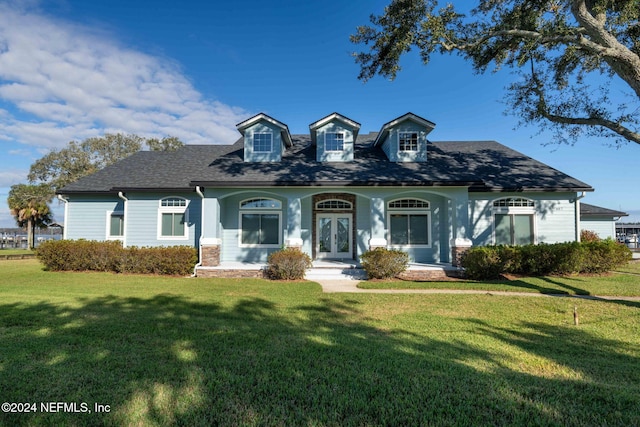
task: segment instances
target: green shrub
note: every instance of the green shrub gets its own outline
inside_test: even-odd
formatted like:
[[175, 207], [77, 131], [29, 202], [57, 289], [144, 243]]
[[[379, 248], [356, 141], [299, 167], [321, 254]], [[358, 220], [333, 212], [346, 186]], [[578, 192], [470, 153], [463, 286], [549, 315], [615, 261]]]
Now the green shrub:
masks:
[[144, 274], [173, 275], [186, 275], [191, 274], [197, 261], [197, 252], [195, 248], [187, 246], [175, 246], [171, 247], [131, 247], [126, 249], [121, 260], [118, 271], [123, 273]]
[[104, 242], [85, 240], [48, 240], [39, 245], [36, 251], [36, 255], [49, 271], [116, 271], [124, 250], [120, 241], [102, 241]]
[[268, 256], [266, 274], [270, 279], [279, 280], [299, 280], [304, 279], [305, 271], [312, 266], [311, 258], [305, 253], [296, 248], [286, 248], [272, 253]]
[[615, 268], [626, 264], [631, 259], [632, 255], [630, 249], [623, 244], [617, 242], [609, 238], [609, 239], [584, 243], [585, 251], [585, 258], [581, 272], [588, 273], [601, 273], [613, 270]]
[[473, 280], [486, 280], [499, 278], [504, 271], [503, 265], [498, 247], [492, 246], [482, 246], [469, 249], [462, 257], [461, 263], [465, 270], [465, 276]]
[[136, 248], [138, 247], [122, 248], [121, 242], [114, 241], [63, 240], [57, 241], [50, 240], [40, 244], [36, 251], [37, 258], [45, 265], [46, 269], [53, 271], [107, 271], [127, 273], [175, 275], [186, 275], [191, 273], [197, 261], [197, 252], [195, 248], [186, 246]]
[[376, 248], [361, 255], [361, 263], [362, 267], [366, 272], [369, 279], [386, 279], [394, 277], [398, 275], [407, 269], [409, 262], [408, 255], [404, 252], [397, 250], [390, 250], [383, 248]]
[[589, 230], [582, 230], [580, 234], [580, 238], [581, 242], [589, 242], [598, 241], [602, 240], [596, 232]]
[[482, 280], [495, 279], [506, 273], [516, 274], [528, 276], [567, 275], [579, 273], [603, 273], [625, 264], [631, 257], [630, 251], [627, 247], [612, 240], [608, 239], [582, 243], [574, 242], [517, 246], [488, 246], [471, 248], [462, 258], [462, 265], [468, 278], [476, 280]]

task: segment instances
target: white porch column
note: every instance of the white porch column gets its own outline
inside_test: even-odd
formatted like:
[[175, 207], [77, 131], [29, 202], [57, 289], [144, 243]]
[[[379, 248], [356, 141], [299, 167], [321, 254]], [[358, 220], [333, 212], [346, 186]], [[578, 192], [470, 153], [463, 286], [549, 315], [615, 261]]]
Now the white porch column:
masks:
[[289, 197], [287, 205], [287, 237], [285, 243], [285, 247], [292, 247], [302, 249], [303, 243], [301, 235], [302, 207], [300, 197]]
[[201, 226], [200, 249], [200, 261], [202, 266], [218, 266], [220, 262], [222, 240], [219, 234], [220, 226], [220, 207], [219, 200], [214, 197], [204, 197], [202, 201]]
[[451, 200], [450, 209], [452, 235], [450, 243], [451, 249], [451, 264], [456, 267], [460, 266], [461, 257], [472, 245], [472, 241], [469, 239], [471, 230], [469, 220], [469, 206], [468, 189], [464, 188], [457, 192]]
[[370, 210], [371, 236], [369, 242], [369, 249], [371, 250], [380, 247], [387, 248], [387, 241], [385, 235], [385, 207], [383, 198], [373, 197], [370, 200]]

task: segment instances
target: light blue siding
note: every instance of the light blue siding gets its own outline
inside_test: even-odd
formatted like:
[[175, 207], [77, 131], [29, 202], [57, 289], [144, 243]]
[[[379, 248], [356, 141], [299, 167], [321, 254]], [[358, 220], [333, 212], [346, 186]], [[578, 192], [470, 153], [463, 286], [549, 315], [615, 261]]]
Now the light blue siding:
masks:
[[586, 230], [592, 231], [596, 233], [601, 239], [606, 239], [608, 238], [615, 239], [616, 237], [615, 220], [612, 220], [611, 217], [590, 217], [587, 219], [581, 219], [580, 226], [581, 231]]
[[[318, 162], [343, 162], [352, 161], [354, 157], [354, 135], [353, 130], [344, 126], [339, 122], [335, 121], [326, 124], [316, 130], [316, 157]], [[342, 151], [327, 151], [325, 145], [325, 138], [328, 133], [342, 133], [344, 136], [344, 146]]]
[[554, 243], [572, 241], [576, 241], [576, 228], [575, 201], [576, 193], [470, 193], [470, 226], [472, 227], [471, 238], [474, 245], [487, 245], [494, 244], [494, 216], [493, 201], [505, 197], [527, 198], [535, 201], [534, 229], [535, 243]]
[[69, 202], [66, 209], [65, 226], [66, 239], [106, 240], [108, 231], [108, 212], [119, 211], [124, 211], [123, 200], [119, 199], [116, 195], [108, 196], [86, 196], [79, 195], [68, 197]]
[[[277, 126], [265, 121], [262, 121], [251, 126], [245, 130], [244, 137], [244, 162], [277, 162], [281, 161], [284, 145], [281, 134], [281, 129]], [[253, 144], [255, 133], [266, 133], [271, 135], [272, 139], [271, 152], [255, 152]]]
[[[427, 132], [424, 127], [412, 121], [407, 120], [390, 129], [387, 137], [381, 147], [391, 162], [426, 162], [428, 157], [427, 148]], [[415, 151], [400, 151], [399, 138], [401, 133], [417, 133], [418, 139], [418, 149]]]

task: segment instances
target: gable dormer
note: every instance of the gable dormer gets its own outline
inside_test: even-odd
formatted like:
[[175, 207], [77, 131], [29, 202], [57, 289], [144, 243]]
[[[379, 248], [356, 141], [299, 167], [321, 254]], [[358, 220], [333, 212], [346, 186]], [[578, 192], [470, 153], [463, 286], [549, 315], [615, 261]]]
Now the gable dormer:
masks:
[[337, 113], [333, 113], [309, 125], [312, 144], [316, 146], [316, 160], [320, 162], [344, 162], [353, 161], [354, 157], [354, 144], [360, 128], [360, 124], [348, 118]]
[[408, 113], [383, 125], [374, 143], [374, 146], [381, 146], [390, 161], [395, 162], [423, 162], [427, 161], [427, 135], [434, 129], [435, 124], [412, 113]]
[[244, 162], [280, 162], [285, 149], [292, 146], [292, 139], [287, 125], [263, 113], [261, 113], [236, 125], [237, 129], [244, 136]]

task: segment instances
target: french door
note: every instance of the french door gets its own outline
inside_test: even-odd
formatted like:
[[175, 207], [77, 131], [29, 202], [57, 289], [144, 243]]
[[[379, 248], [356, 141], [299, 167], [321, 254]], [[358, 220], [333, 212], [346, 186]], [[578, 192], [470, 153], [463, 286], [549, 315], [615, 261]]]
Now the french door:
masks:
[[317, 214], [316, 221], [317, 225], [316, 232], [316, 254], [317, 258], [349, 259], [353, 258], [352, 245], [352, 214]]

